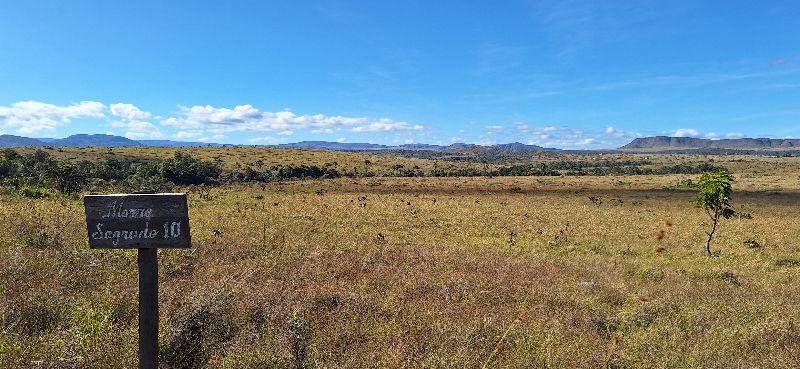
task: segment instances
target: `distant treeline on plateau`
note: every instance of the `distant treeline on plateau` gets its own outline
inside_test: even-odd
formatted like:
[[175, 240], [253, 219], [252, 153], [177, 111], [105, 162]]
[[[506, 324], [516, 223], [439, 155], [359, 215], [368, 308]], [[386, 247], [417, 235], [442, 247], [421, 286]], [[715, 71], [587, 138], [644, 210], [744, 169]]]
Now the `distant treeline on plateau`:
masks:
[[355, 167], [349, 170], [341, 170], [331, 163], [321, 166], [304, 164], [274, 165], [267, 168], [246, 167], [227, 172], [222, 171], [221, 161], [202, 160], [183, 152], [176, 152], [173, 157], [162, 159], [121, 158], [111, 157], [95, 162], [87, 160], [72, 162], [58, 159], [43, 150], [23, 154], [11, 149], [0, 150], [0, 185], [31, 197], [47, 196], [53, 192], [72, 194], [87, 190], [113, 188], [132, 191], [142, 189], [165, 190], [174, 186], [199, 185], [215, 185], [250, 182], [268, 182], [289, 180], [387, 176], [402, 177], [465, 177], [488, 176], [583, 176], [689, 174], [711, 172], [721, 168], [710, 163], [663, 165], [658, 166], [647, 160], [627, 161], [602, 160], [596, 161], [559, 161], [478, 168], [474, 167], [442, 168], [435, 164], [430, 170], [424, 170], [417, 166], [407, 167], [397, 163], [379, 174], [371, 170], [369, 161], [361, 168]]

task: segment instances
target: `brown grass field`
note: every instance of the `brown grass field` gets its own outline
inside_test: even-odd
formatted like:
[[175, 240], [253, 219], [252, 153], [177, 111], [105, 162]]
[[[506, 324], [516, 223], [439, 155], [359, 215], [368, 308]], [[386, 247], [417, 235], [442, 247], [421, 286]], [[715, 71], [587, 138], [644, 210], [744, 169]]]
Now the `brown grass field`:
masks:
[[[695, 162], [712, 159], [732, 169], [737, 176], [733, 205], [753, 218], [724, 220], [712, 246], [722, 256], [706, 257], [704, 247], [708, 218], [693, 203], [693, 192], [676, 186], [690, 175], [594, 177], [350, 178], [214, 187], [210, 199], [190, 194], [192, 250], [159, 250], [162, 368], [365, 368], [509, 368], [800, 368], [800, 160], [792, 158], [660, 156], [657, 160]], [[136, 251], [88, 249], [82, 203], [79, 198], [28, 199], [2, 193], [0, 200], [0, 327], [0, 368], [135, 368], [137, 364], [137, 292]], [[246, 148], [242, 149], [191, 149], [210, 158], [221, 154], [227, 169], [265, 157], [271, 163], [320, 163], [336, 161], [343, 166], [363, 165], [366, 156], [382, 169], [399, 162], [430, 166], [427, 160], [357, 154]], [[114, 155], [169, 156], [171, 149], [118, 149]], [[107, 149], [66, 149], [59, 154], [76, 159], [96, 157]], [[597, 206], [589, 197], [603, 200]]]

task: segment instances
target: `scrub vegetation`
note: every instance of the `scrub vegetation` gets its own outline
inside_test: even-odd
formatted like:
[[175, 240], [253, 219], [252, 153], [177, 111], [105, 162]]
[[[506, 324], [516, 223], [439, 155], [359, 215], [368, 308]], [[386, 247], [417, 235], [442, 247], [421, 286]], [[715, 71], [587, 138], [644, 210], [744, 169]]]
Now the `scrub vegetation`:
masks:
[[[193, 249], [159, 251], [162, 368], [602, 368], [737, 368], [742, 367], [785, 368], [800, 367], [800, 221], [800, 162], [795, 158], [615, 154], [589, 155], [543, 153], [495, 162], [408, 158], [399, 155], [246, 148], [138, 149], [65, 149], [5, 151], [0, 162], [3, 184], [0, 190], [0, 335], [0, 368], [136, 368], [137, 300], [136, 251], [88, 249], [81, 195], [149, 187], [189, 193]], [[736, 174], [726, 206], [736, 212], [713, 233], [716, 257], [707, 257], [705, 247], [712, 224], [709, 214], [695, 206], [703, 172], [725, 168]], [[435, 170], [478, 170], [475, 176], [437, 176]], [[597, 172], [593, 168], [635, 167], [645, 173]], [[516, 164], [532, 170], [508, 177], [497, 173]], [[305, 168], [320, 175], [275, 174]], [[419, 171], [422, 175], [402, 176], [405, 169]], [[674, 166], [693, 170], [659, 171]]]

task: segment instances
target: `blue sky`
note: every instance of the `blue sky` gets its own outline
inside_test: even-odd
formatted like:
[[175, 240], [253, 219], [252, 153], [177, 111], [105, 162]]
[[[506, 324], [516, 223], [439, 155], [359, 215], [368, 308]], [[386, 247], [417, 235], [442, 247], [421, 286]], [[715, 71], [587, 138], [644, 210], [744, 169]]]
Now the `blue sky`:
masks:
[[614, 148], [638, 136], [671, 135], [706, 137], [800, 137], [800, 3], [793, 1], [399, 1], [24, 1], [0, 2], [0, 132], [35, 137], [63, 137], [76, 133], [111, 133], [127, 137], [250, 144], [266, 144], [315, 140], [395, 144], [464, 142], [486, 144], [516, 141], [558, 148]]

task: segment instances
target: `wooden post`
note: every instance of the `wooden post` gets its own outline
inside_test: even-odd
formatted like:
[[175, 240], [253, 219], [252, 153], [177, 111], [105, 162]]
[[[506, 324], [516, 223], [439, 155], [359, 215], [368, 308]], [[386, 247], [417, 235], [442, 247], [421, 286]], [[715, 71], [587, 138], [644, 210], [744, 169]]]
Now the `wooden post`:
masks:
[[140, 248], [138, 251], [138, 269], [139, 275], [138, 279], [139, 295], [139, 369], [158, 369], [158, 333], [159, 326], [158, 299], [158, 277], [157, 248]]
[[139, 369], [158, 369], [158, 340], [159, 319], [158, 306], [158, 269], [157, 252], [158, 248], [191, 248], [188, 211], [188, 198], [186, 194], [168, 194], [139, 193], [135, 194], [95, 195], [84, 195], [87, 225], [87, 234], [90, 248], [110, 248], [115, 249], [138, 248], [139, 326]]

